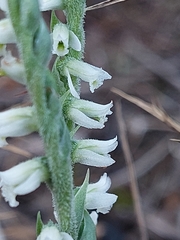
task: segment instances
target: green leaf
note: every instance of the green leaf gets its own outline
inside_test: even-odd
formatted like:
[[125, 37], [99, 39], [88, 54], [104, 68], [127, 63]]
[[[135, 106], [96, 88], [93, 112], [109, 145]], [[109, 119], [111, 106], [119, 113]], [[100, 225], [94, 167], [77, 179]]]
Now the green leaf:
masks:
[[60, 22], [60, 21], [57, 17], [54, 11], [52, 11], [50, 25], [50, 29], [52, 33], [54, 26]]
[[95, 225], [92, 220], [88, 212], [86, 211], [88, 210], [84, 210], [84, 218], [82, 223], [81, 226], [78, 237], [78, 240], [94, 240], [98, 239], [96, 237], [96, 229]]
[[75, 196], [75, 206], [76, 218], [78, 226], [77, 226], [79, 230], [80, 226], [80, 225], [84, 217], [84, 212], [85, 200], [86, 196], [87, 188], [89, 181], [89, 170], [88, 170], [84, 181], [82, 185], [77, 192]]
[[41, 217], [40, 210], [37, 215], [36, 226], [36, 235], [38, 236], [40, 234], [44, 224], [43, 223]]

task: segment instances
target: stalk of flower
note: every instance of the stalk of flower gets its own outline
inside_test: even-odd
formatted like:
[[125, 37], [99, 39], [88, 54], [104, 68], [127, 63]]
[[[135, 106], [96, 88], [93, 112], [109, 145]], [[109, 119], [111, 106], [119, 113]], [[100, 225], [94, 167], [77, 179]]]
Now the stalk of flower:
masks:
[[17, 58], [13, 57], [10, 51], [6, 51], [3, 58], [1, 60], [1, 70], [3, 70], [4, 74], [5, 75], [6, 75], [12, 79], [19, 83], [24, 84], [26, 83], [26, 79], [25, 70], [24, 66], [21, 60]]
[[60, 22], [60, 23], [55, 25], [53, 31], [52, 35], [53, 43], [53, 48], [52, 52], [53, 54], [57, 54], [59, 56], [63, 56], [69, 53], [69, 47], [73, 48], [74, 50], [79, 51], [81, 50], [81, 44], [79, 40], [75, 34], [71, 31], [68, 29], [67, 25]]
[[103, 81], [107, 79], [111, 79], [111, 76], [105, 71], [101, 68], [96, 67], [87, 63], [74, 59], [72, 59], [68, 61], [64, 70], [64, 74], [66, 75], [71, 93], [74, 97], [77, 97], [78, 93], [74, 94], [76, 91], [74, 87], [70, 76], [72, 75], [79, 78], [84, 81], [89, 83], [90, 89], [91, 92], [93, 93], [95, 89], [99, 88], [103, 83]]
[[0, 20], [0, 44], [16, 43], [16, 36], [14, 32], [14, 30], [12, 26], [11, 21], [9, 18], [5, 18], [5, 19]]
[[16, 201], [16, 196], [19, 195], [24, 195], [29, 193], [35, 190], [40, 186], [41, 182], [43, 182], [47, 180], [48, 174], [46, 169], [42, 163], [40, 158], [35, 158], [22, 163], [21, 163], [15, 166], [8, 170], [1, 172], [0, 173], [0, 180], [1, 178], [0, 186], [2, 190], [2, 194], [5, 199], [6, 203], [7, 201], [11, 207], [15, 207], [19, 205], [19, 202]]
[[118, 197], [114, 194], [107, 193], [107, 191], [110, 187], [111, 185], [111, 181], [109, 177], [108, 178], [106, 173], [104, 173], [101, 177], [98, 182], [94, 183], [88, 185], [87, 189], [87, 193], [86, 197], [85, 206], [86, 209], [91, 210], [96, 209], [97, 213], [100, 213], [98, 212], [105, 214], [109, 212], [112, 207], [112, 205], [116, 202], [117, 198]]
[[37, 130], [37, 126], [35, 117], [34, 116], [34, 108], [32, 107], [25, 107], [23, 108], [16, 108], [5, 111], [0, 113], [0, 147], [7, 145], [6, 138], [9, 137], [15, 137], [24, 136], [29, 134]]
[[111, 165], [115, 162], [108, 153], [112, 151], [116, 148], [118, 144], [117, 141], [117, 137], [114, 137], [116, 138], [110, 140], [104, 141], [96, 140], [92, 139], [78, 140], [76, 142], [75, 149], [73, 150], [72, 157], [74, 163], [79, 163], [91, 166], [100, 167], [106, 167]]
[[52, 226], [45, 226], [42, 230], [41, 232], [37, 238], [37, 240], [73, 240], [73, 239], [68, 233], [64, 232], [58, 232], [60, 231], [56, 228], [58, 227]]
[[106, 114], [107, 115], [113, 114], [112, 113], [110, 109], [113, 105], [111, 101], [109, 104], [103, 105], [95, 103], [90, 101], [79, 99], [73, 99], [67, 112], [69, 118], [77, 124], [84, 127], [92, 129], [94, 128], [98, 128], [100, 129], [104, 127], [104, 124], [107, 120]]

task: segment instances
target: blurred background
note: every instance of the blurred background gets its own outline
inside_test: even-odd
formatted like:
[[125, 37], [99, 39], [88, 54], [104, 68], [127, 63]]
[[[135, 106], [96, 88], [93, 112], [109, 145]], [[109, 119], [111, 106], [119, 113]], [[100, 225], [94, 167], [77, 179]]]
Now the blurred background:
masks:
[[[156, 105], [173, 119], [180, 123], [180, 2], [175, 0], [150, 0], [128, 0], [123, 2], [103, 8], [87, 11], [85, 22], [86, 38], [85, 61], [96, 66], [101, 67], [113, 76], [112, 80], [105, 81], [102, 87], [91, 94], [87, 84], [82, 83], [82, 98], [105, 104], [113, 100], [114, 104], [113, 110], [114, 114], [110, 116], [105, 128], [101, 130], [89, 130], [82, 128], [77, 132], [77, 138], [93, 138], [105, 140], [118, 136], [119, 146], [111, 155], [117, 162], [106, 169], [91, 168], [91, 182], [96, 182], [105, 171], [112, 179], [111, 192], [118, 195], [118, 200], [108, 215], [99, 215], [99, 222], [97, 226], [97, 232], [98, 240], [141, 240], [136, 213], [134, 209], [135, 202], [131, 192], [132, 186], [129, 175], [129, 168], [126, 163], [122, 146], [121, 136], [123, 129], [119, 127], [119, 123], [124, 121], [124, 130], [134, 164], [139, 191], [138, 193], [144, 217], [144, 222], [149, 240], [180, 240], [180, 143], [170, 139], [180, 139], [179, 131], [174, 129], [132, 103], [112, 92], [112, 87], [119, 89], [144, 101]], [[41, 211], [42, 218], [45, 224], [49, 219], [54, 219], [51, 201], [51, 195], [44, 184], [38, 190], [25, 196], [18, 196], [19, 206], [13, 210], [0, 196], [0, 240], [30, 240], [35, 239], [35, 225], [37, 212]], [[8, 139], [10, 146], [0, 150], [0, 170], [3, 171], [27, 159], [43, 154], [43, 145], [37, 133], [26, 137]], [[0, 110], [2, 111], [14, 106], [29, 104], [30, 99], [24, 87], [3, 76], [0, 80]], [[75, 165], [75, 184], [80, 185], [84, 178], [87, 166]], [[88, 7], [99, 1], [87, 0]], [[43, 14], [48, 21], [49, 12]]]

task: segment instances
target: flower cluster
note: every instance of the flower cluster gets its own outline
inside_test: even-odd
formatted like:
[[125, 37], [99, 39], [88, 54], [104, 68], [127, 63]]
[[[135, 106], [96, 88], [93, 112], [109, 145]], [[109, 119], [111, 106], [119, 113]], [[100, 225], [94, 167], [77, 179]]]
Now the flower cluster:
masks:
[[[82, 51], [81, 42], [76, 34], [70, 28], [68, 24], [65, 24], [57, 20], [51, 25], [52, 31], [49, 37], [52, 41], [51, 54], [55, 54], [61, 66], [58, 77], [63, 79], [66, 91], [68, 97], [63, 100], [63, 110], [64, 118], [67, 123], [71, 122], [73, 126], [89, 128], [90, 129], [103, 129], [107, 120], [107, 116], [112, 114], [111, 108], [113, 107], [112, 101], [104, 105], [86, 100], [80, 98], [78, 81], [82, 80], [88, 83], [92, 93], [103, 84], [103, 81], [112, 78], [109, 74], [101, 68], [96, 67], [77, 58], [70, 53], [74, 52], [77, 53]], [[16, 195], [22, 195], [30, 193], [39, 187], [41, 182], [52, 181], [49, 171], [47, 161], [47, 157], [38, 157], [19, 164], [6, 171], [0, 173], [0, 186], [4, 197], [11, 207], [15, 207], [19, 204], [16, 199]], [[117, 146], [117, 137], [109, 140], [81, 139], [76, 139], [72, 135], [71, 165], [78, 163], [98, 167], [106, 167], [111, 165], [115, 162], [109, 153], [113, 151]], [[105, 214], [109, 212], [112, 206], [117, 201], [117, 196], [113, 194], [107, 193], [112, 182], [106, 173], [95, 183], [89, 184], [89, 178], [84, 187], [80, 187], [83, 200], [79, 201], [82, 208], [80, 222], [85, 221], [85, 214], [87, 210], [92, 211], [88, 216], [91, 220], [92, 224], [96, 225], [99, 213]], [[35, 103], [32, 107], [14, 108], [0, 113], [0, 147], [7, 145], [6, 138], [23, 136], [39, 130], [38, 122], [36, 116]], [[1, 76], [5, 75], [18, 82], [25, 85], [27, 84], [27, 71], [26, 62], [13, 56], [10, 51], [6, 51], [6, 45], [10, 43], [17, 43], [16, 35], [10, 19], [8, 17], [0, 21], [0, 38], [0, 70]], [[53, 225], [44, 225], [38, 235], [36, 240], [73, 240], [72, 236]], [[39, 0], [39, 7], [40, 11], [64, 9], [64, 5], [62, 0]], [[0, 0], [0, 8], [8, 14], [5, 15], [9, 16], [8, 0]], [[78, 188], [74, 188], [75, 198], [78, 191]], [[79, 223], [79, 229], [83, 228]], [[63, 96], [58, 96], [60, 100]], [[56, 67], [58, 71], [58, 63]]]

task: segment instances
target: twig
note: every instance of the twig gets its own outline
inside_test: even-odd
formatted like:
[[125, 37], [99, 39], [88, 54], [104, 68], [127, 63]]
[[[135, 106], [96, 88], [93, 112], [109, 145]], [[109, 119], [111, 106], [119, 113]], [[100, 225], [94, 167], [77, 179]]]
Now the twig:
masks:
[[141, 240], [148, 240], [148, 236], [146, 227], [144, 215], [142, 209], [140, 197], [137, 180], [133, 162], [133, 159], [130, 150], [128, 142], [126, 135], [126, 128], [125, 123], [123, 119], [121, 109], [121, 105], [117, 102], [116, 101], [115, 106], [116, 114], [118, 122], [119, 132], [121, 140], [122, 146], [123, 151], [126, 163], [128, 168], [130, 181], [130, 186], [132, 194], [134, 206], [138, 224], [139, 229], [141, 237]]
[[126, 1], [124, 0], [108, 0], [101, 2], [97, 4], [95, 4], [86, 8], [86, 12], [87, 11], [98, 9], [103, 8], [107, 6], [108, 6], [121, 2]]
[[170, 127], [177, 131], [178, 132], [180, 132], [180, 123], [179, 123], [175, 121], [163, 110], [159, 108], [155, 105], [148, 103], [136, 97], [129, 95], [122, 91], [114, 87], [110, 90], [114, 93], [133, 103], [141, 108], [155, 117], [161, 121], [165, 123]]

